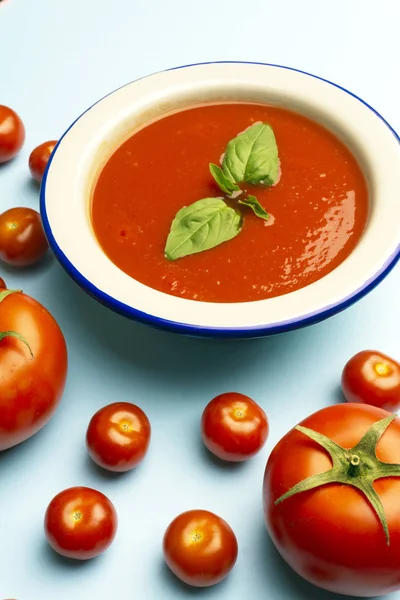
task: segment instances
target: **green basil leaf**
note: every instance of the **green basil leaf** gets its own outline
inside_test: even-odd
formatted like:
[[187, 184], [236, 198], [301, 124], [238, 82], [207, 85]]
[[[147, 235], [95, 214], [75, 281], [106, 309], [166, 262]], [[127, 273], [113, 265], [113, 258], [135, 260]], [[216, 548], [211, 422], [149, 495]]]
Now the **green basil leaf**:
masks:
[[256, 123], [228, 143], [224, 157], [222, 167], [223, 171], [227, 178], [237, 183], [243, 182], [247, 182], [255, 185], [260, 184], [270, 186], [274, 184], [278, 177], [279, 171], [279, 163], [278, 150], [274, 133], [270, 125], [262, 123]]
[[234, 209], [230, 207], [220, 198], [204, 198], [178, 211], [172, 223], [165, 247], [165, 257], [170, 260], [174, 260], [210, 249], [237, 236], [240, 232], [242, 227], [242, 218]]
[[269, 220], [269, 215], [259, 202], [255, 196], [249, 195], [248, 197], [242, 200], [240, 199], [238, 200], [239, 204], [248, 206], [252, 209], [256, 216], [265, 220]]
[[234, 192], [240, 191], [240, 187], [226, 175], [220, 167], [210, 162], [209, 167], [210, 171], [214, 179], [220, 188], [225, 194], [230, 195]]

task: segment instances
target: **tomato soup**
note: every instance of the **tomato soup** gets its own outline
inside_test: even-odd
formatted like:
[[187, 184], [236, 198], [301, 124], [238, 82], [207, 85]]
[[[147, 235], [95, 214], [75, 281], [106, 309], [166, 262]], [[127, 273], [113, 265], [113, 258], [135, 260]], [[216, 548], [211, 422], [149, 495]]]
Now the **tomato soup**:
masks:
[[[92, 222], [95, 234], [104, 252], [121, 270], [142, 283], [168, 294], [193, 300], [216, 302], [246, 302], [279, 296], [311, 284], [330, 272], [349, 256], [359, 240], [366, 224], [369, 207], [367, 185], [361, 170], [352, 154], [331, 132], [304, 116], [281, 108], [249, 103], [226, 103], [200, 106], [167, 115], [136, 132], [116, 150], [100, 173], [92, 198]], [[209, 172], [210, 161], [218, 164], [228, 142], [246, 128], [259, 121], [270, 124], [274, 131], [279, 151], [281, 174], [279, 182], [272, 187], [246, 186], [247, 190], [255, 195], [271, 216], [268, 221], [260, 219], [247, 207], [237, 205], [244, 218], [243, 229], [237, 237], [209, 250], [171, 261], [164, 257], [165, 245], [173, 219], [181, 208], [203, 198], [224, 196]]]

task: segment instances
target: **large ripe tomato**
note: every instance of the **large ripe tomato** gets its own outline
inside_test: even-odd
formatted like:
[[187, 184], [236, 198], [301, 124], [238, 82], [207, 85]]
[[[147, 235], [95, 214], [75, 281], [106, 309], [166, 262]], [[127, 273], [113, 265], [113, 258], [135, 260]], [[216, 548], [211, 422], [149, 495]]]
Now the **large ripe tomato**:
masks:
[[1, 260], [13, 266], [24, 267], [29, 266], [39, 261], [44, 255], [48, 248], [48, 243], [45, 236], [40, 215], [37, 211], [29, 208], [13, 208], [6, 211], [0, 215], [0, 260]]
[[74, 487], [65, 490], [56, 495], [50, 503], [46, 511], [44, 524], [46, 537], [49, 543], [54, 550], [65, 557], [82, 560], [94, 558], [106, 550], [112, 542], [115, 536], [117, 528], [117, 516], [114, 506], [106, 496], [97, 490], [85, 487]]
[[36, 181], [40, 183], [43, 177], [44, 172], [51, 155], [58, 141], [51, 141], [45, 142], [36, 147], [31, 153], [29, 159], [29, 168], [32, 176]]
[[201, 428], [203, 441], [207, 448], [220, 459], [234, 462], [246, 460], [255, 455], [265, 444], [268, 434], [268, 421], [265, 413], [261, 407], [249, 397], [239, 393], [224, 393], [214, 398], [206, 407], [202, 415]]
[[[67, 350], [63, 335], [57, 323], [48, 311], [40, 304], [23, 293], [0, 290], [0, 450], [6, 449], [27, 439], [44, 426], [53, 414], [59, 402], [65, 385], [67, 370]], [[24, 338], [30, 348], [22, 341], [16, 337], [10, 336], [11, 331]]]
[[25, 138], [25, 129], [22, 121], [15, 111], [8, 107], [0, 104], [0, 163], [4, 163], [10, 160], [16, 156], [23, 145]]
[[397, 411], [400, 407], [400, 365], [397, 361], [382, 353], [377, 351], [365, 350], [354, 355], [347, 363], [344, 368], [342, 375], [342, 387], [344, 395], [347, 401], [352, 402], [361, 402], [382, 408], [391, 412]]
[[117, 402], [101, 408], [92, 418], [89, 424], [86, 437], [87, 448], [90, 456], [100, 466], [111, 471], [123, 472], [134, 468], [142, 461], [148, 449], [151, 435], [151, 426], [146, 414], [136, 405], [126, 402]]
[[[264, 480], [264, 505], [267, 528], [280, 554], [297, 573], [317, 586], [337, 593], [365, 597], [382, 595], [400, 589], [400, 520], [399, 516], [400, 472], [400, 419], [381, 409], [364, 404], [345, 403], [324, 408], [306, 419], [300, 424], [307, 432], [295, 428], [285, 435], [273, 450], [267, 464]], [[317, 479], [305, 480], [322, 473]]]
[[203, 510], [193, 510], [183, 513], [174, 519], [165, 532], [163, 543], [164, 558], [168, 566], [177, 577], [189, 585], [197, 587], [205, 587], [213, 585], [221, 581], [227, 576], [234, 566], [238, 555], [238, 546], [236, 536], [228, 523], [213, 513]]

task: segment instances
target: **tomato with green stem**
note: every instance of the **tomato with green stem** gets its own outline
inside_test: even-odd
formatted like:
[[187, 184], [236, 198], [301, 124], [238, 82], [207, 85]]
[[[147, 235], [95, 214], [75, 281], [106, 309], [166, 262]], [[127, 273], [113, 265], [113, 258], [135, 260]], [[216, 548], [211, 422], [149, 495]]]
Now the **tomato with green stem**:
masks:
[[344, 403], [325, 408], [313, 414], [285, 435], [272, 451], [266, 467], [263, 492], [265, 517], [268, 531], [277, 549], [289, 565], [300, 575], [312, 583], [327, 590], [345, 595], [366, 597], [383, 595], [400, 589], [400, 523], [398, 510], [400, 490], [400, 419], [384, 410], [366, 404]]
[[0, 104], [0, 164], [7, 162], [16, 156], [22, 148], [25, 138], [25, 129], [22, 121], [18, 114], [11, 108]]
[[247, 460], [259, 452], [267, 440], [269, 428], [267, 416], [261, 407], [249, 397], [239, 393], [223, 393], [215, 398], [206, 406], [202, 416], [201, 425], [202, 438], [205, 445], [214, 455], [223, 460], [235, 462]]
[[366, 350], [356, 354], [348, 361], [343, 370], [342, 377], [342, 388], [344, 396], [348, 402], [359, 402], [368, 404], [382, 408], [391, 412], [397, 411], [400, 407], [400, 363], [381, 352], [372, 350]]
[[25, 440], [41, 429], [49, 420], [55, 411], [63, 393], [67, 372], [67, 349], [64, 337], [58, 324], [49, 312], [38, 302], [21, 292], [12, 290], [0, 290], [0, 451], [11, 447]]
[[137, 466], [145, 457], [150, 443], [151, 431], [150, 423], [145, 413], [136, 405], [126, 402], [116, 402], [101, 408], [92, 418], [87, 429], [86, 442], [89, 454], [95, 463], [104, 468], [111, 471], [121, 472], [130, 470]]
[[65, 557], [80, 560], [85, 560], [93, 558], [101, 554], [111, 545], [117, 530], [117, 514], [113, 504], [105, 495], [95, 489], [84, 487], [73, 487], [65, 490], [56, 495], [50, 503], [46, 511], [44, 525], [46, 537], [51, 547], [58, 553]]
[[12, 266], [20, 267], [24, 267], [32, 265], [41, 260], [48, 249], [48, 243], [45, 236], [40, 215], [37, 211], [29, 208], [13, 208], [6, 211], [0, 215], [0, 260]]
[[54, 139], [43, 143], [36, 147], [31, 153], [29, 159], [29, 166], [30, 172], [33, 178], [39, 183], [41, 182], [48, 162], [53, 151], [57, 143]]
[[234, 566], [238, 555], [238, 544], [234, 532], [225, 520], [211, 512], [204, 510], [193, 510], [182, 513], [174, 519], [165, 532], [163, 543], [164, 558], [168, 566], [177, 577], [187, 584], [196, 587], [205, 587], [213, 585], [221, 581], [227, 576]]

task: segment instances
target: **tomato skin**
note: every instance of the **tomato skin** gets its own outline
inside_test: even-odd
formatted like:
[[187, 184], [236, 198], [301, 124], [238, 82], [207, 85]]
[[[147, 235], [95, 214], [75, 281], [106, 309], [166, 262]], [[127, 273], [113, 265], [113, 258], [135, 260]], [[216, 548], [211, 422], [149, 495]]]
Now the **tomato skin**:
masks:
[[[293, 496], [275, 506], [275, 501], [293, 486], [307, 477], [329, 470], [333, 466], [327, 452], [299, 431], [291, 429], [275, 447], [271, 454], [265, 471], [263, 493], [266, 525], [274, 544], [284, 559], [297, 573], [310, 582], [329, 591], [357, 597], [379, 596], [400, 589], [400, 522], [398, 509], [400, 489], [400, 478], [379, 479], [373, 486], [381, 499], [387, 518], [390, 535], [390, 547], [386, 543], [382, 527], [375, 513], [364, 496], [351, 486], [331, 484]], [[352, 448], [376, 421], [388, 416], [389, 412], [364, 404], [344, 403], [322, 409], [304, 420], [302, 425], [324, 434], [345, 448]], [[400, 463], [400, 419], [396, 417], [377, 444], [377, 457], [385, 462]]]
[[31, 153], [29, 159], [29, 168], [32, 176], [36, 181], [40, 183], [42, 181], [43, 175], [50, 157], [58, 141], [52, 140], [43, 143], [36, 147]]
[[33, 359], [24, 343], [12, 337], [3, 338], [0, 342], [0, 451], [11, 447], [29, 438], [46, 424], [55, 411], [63, 393], [67, 372], [67, 350], [64, 337], [56, 321], [46, 309], [36, 301], [23, 293], [14, 293], [7, 296], [0, 304], [0, 331], [16, 331], [24, 337], [30, 345], [33, 355]]
[[25, 140], [25, 129], [22, 121], [16, 112], [12, 109], [4, 105], [0, 105], [0, 164], [7, 162], [16, 156], [21, 149]]
[[20, 267], [25, 267], [36, 263], [42, 258], [48, 249], [48, 243], [45, 236], [40, 215], [37, 211], [29, 208], [13, 208], [6, 211], [0, 215], [0, 260], [13, 266]]
[[2, 290], [6, 289], [6, 285], [4, 281], [4, 279], [0, 278], [0, 290]]
[[359, 402], [368, 404], [382, 408], [390, 412], [396, 412], [400, 407], [400, 364], [396, 361], [388, 356], [380, 352], [371, 350], [365, 350], [354, 355], [347, 363], [344, 368], [342, 375], [342, 389], [345, 397], [348, 402]]
[[97, 412], [90, 421], [86, 436], [87, 449], [92, 459], [100, 466], [111, 471], [122, 472], [130, 470], [137, 466], [144, 458], [149, 446], [151, 435], [151, 426], [146, 414], [136, 405], [126, 402], [117, 402], [104, 407]]
[[265, 413], [260, 406], [247, 396], [234, 392], [222, 394], [214, 398], [206, 407], [202, 415], [201, 428], [203, 441], [209, 451], [222, 460], [236, 462], [247, 460], [256, 454], [264, 445], [267, 439], [269, 430], [268, 421]]
[[238, 546], [236, 536], [228, 523], [213, 513], [203, 510], [192, 510], [183, 513], [174, 519], [165, 532], [163, 543], [163, 550], [165, 561], [173, 573], [186, 584], [197, 587], [207, 587], [220, 582], [227, 576], [234, 566], [238, 555]]
[[50, 503], [45, 514], [44, 526], [47, 539], [51, 547], [62, 556], [80, 560], [86, 560], [98, 556], [110, 546], [115, 536], [117, 529], [117, 514], [113, 505], [109, 499], [99, 491], [85, 487], [73, 487], [65, 490], [56, 495]]

